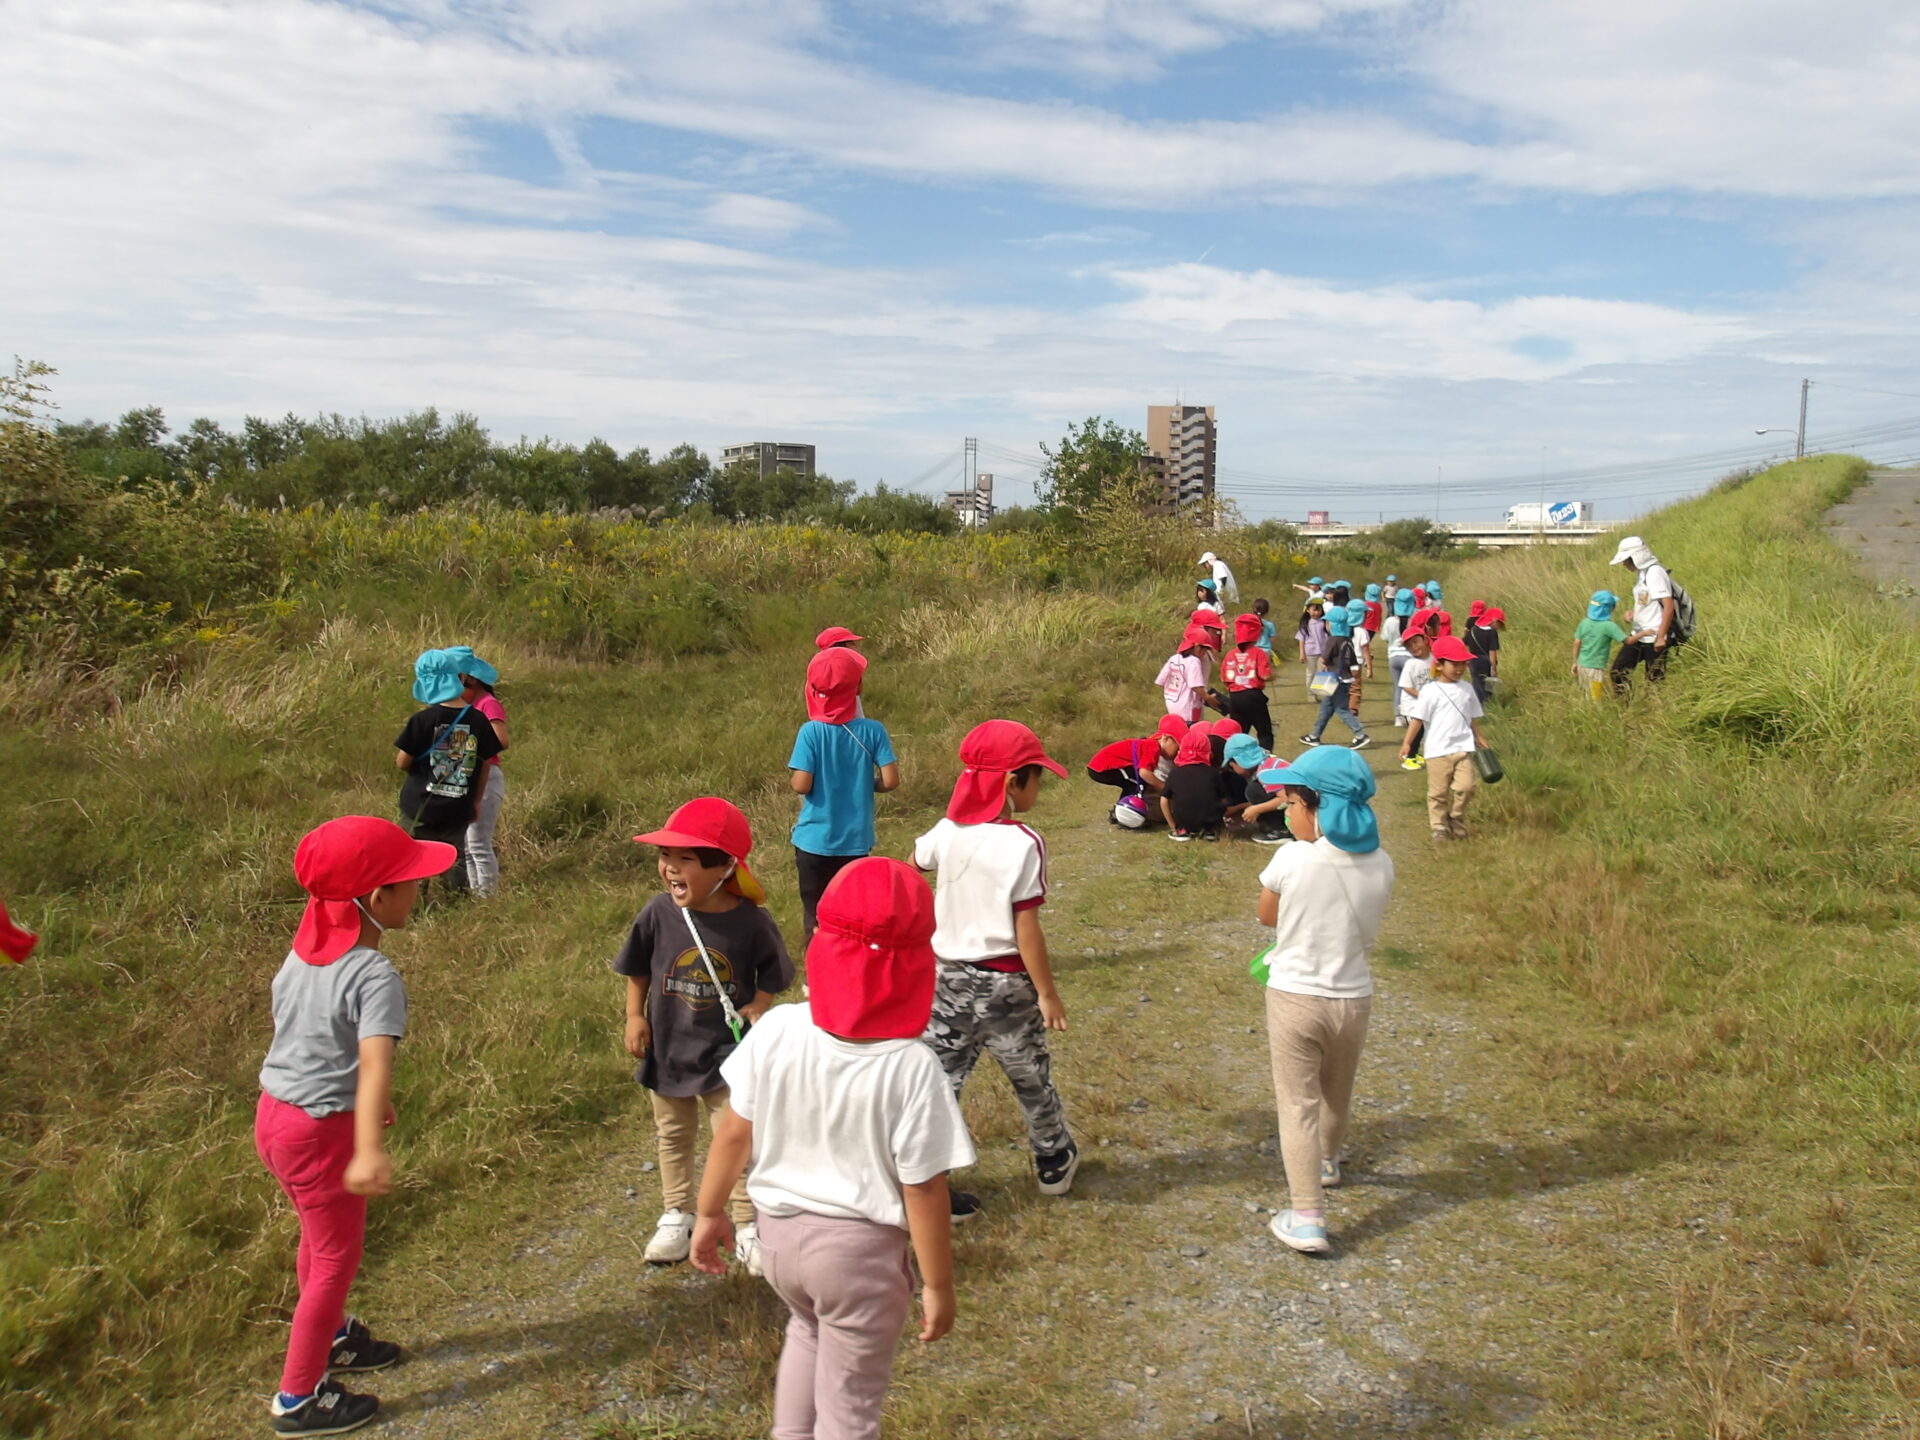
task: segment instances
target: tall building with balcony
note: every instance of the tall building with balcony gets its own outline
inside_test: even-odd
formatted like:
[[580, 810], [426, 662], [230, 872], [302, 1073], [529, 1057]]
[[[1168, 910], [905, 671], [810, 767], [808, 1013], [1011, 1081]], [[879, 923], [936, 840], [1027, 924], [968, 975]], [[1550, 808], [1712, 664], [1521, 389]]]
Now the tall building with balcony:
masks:
[[721, 454], [721, 467], [725, 469], [743, 463], [753, 466], [761, 477], [784, 472], [812, 478], [816, 472], [816, 447], [810, 444], [783, 442], [753, 441], [723, 447]]
[[1180, 404], [1149, 407], [1146, 434], [1147, 456], [1143, 458], [1142, 473], [1157, 484], [1160, 496], [1159, 507], [1164, 513], [1208, 513], [1215, 493], [1217, 431], [1214, 408]]

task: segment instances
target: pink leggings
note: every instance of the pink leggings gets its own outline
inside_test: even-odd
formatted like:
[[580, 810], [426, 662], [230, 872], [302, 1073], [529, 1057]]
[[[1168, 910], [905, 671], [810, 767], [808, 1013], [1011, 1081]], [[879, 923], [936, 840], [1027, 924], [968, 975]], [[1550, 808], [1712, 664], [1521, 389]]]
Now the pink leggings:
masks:
[[904, 1322], [910, 1309], [913, 1285], [907, 1261], [908, 1232], [871, 1221], [802, 1214], [779, 1218], [760, 1212], [758, 1230], [766, 1278], [791, 1311], [776, 1381], [772, 1440], [872, 1440], [880, 1435], [880, 1416]]
[[350, 1110], [315, 1120], [299, 1108], [262, 1093], [256, 1115], [255, 1146], [263, 1163], [292, 1201], [302, 1226], [296, 1266], [299, 1290], [280, 1390], [289, 1395], [313, 1394], [326, 1372], [332, 1341], [345, 1316], [346, 1297], [362, 1257], [367, 1200], [343, 1189], [343, 1176], [354, 1150], [354, 1114]]

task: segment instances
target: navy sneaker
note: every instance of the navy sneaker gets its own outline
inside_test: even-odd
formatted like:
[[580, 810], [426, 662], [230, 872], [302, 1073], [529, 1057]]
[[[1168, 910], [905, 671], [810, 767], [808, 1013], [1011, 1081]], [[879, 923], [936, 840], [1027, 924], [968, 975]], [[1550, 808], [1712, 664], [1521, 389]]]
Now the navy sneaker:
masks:
[[323, 1379], [313, 1395], [290, 1408], [283, 1408], [277, 1395], [271, 1406], [274, 1434], [284, 1436], [323, 1436], [347, 1433], [366, 1425], [377, 1417], [381, 1403], [376, 1397], [348, 1392], [331, 1379]]
[[328, 1361], [328, 1372], [352, 1373], [380, 1370], [396, 1364], [403, 1356], [398, 1344], [375, 1339], [366, 1325], [356, 1317], [349, 1317], [346, 1323], [346, 1334], [333, 1342]]
[[980, 1214], [984, 1210], [978, 1197], [968, 1192], [954, 1191], [950, 1190], [950, 1221], [954, 1224], [964, 1223]]

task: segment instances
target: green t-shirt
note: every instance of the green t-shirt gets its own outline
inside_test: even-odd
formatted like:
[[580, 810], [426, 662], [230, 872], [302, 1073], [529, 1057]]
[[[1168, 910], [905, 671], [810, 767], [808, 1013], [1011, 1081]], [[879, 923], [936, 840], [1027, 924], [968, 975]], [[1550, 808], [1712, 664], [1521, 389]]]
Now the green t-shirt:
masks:
[[1627, 641], [1627, 633], [1612, 620], [1601, 621], [1590, 618], [1583, 618], [1575, 630], [1575, 637], [1579, 644], [1578, 663], [1582, 668], [1603, 669], [1608, 667], [1612, 643]]

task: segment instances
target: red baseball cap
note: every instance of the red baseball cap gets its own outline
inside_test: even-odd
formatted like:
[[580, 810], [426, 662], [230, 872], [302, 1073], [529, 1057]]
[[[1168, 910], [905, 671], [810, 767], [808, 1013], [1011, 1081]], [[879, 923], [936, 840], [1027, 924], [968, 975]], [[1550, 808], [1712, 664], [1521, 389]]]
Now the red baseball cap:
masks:
[[994, 718], [975, 727], [960, 743], [959, 757], [965, 767], [957, 781], [946, 814], [957, 824], [988, 823], [998, 818], [1005, 803], [1006, 782], [1010, 772], [1030, 764], [1039, 764], [1066, 779], [1066, 769], [1046, 754], [1038, 736], [1028, 726], [1012, 721]]
[[1444, 636], [1434, 641], [1432, 648], [1432, 654], [1435, 659], [1464, 663], [1470, 661], [1471, 654], [1462, 640], [1451, 636]]
[[934, 897], [926, 881], [909, 866], [889, 858], [867, 856], [843, 868], [827, 885], [818, 904], [818, 925], [806, 952], [809, 1007], [817, 1027], [847, 1039], [916, 1039], [925, 1031], [931, 1012], [937, 964], [931, 942], [935, 927]]
[[674, 848], [712, 848], [724, 852], [736, 862], [735, 870], [722, 887], [760, 906], [767, 902], [764, 890], [745, 863], [753, 843], [750, 825], [743, 813], [729, 801], [716, 797], [702, 797], [685, 803], [671, 814], [662, 829], [635, 836], [634, 842]]
[[815, 641], [817, 648], [824, 650], [850, 642], [862, 641], [863, 637], [842, 626], [831, 626], [819, 633]]
[[347, 816], [331, 820], [309, 832], [297, 845], [293, 867], [296, 878], [310, 898], [293, 941], [293, 952], [310, 965], [325, 966], [340, 958], [358, 943], [363, 915], [356, 901], [380, 886], [431, 877], [449, 869], [459, 854], [451, 843], [415, 840], [393, 821], [370, 816]]
[[0, 953], [15, 963], [22, 963], [29, 957], [38, 942], [38, 936], [14, 924], [4, 904], [0, 902]]

